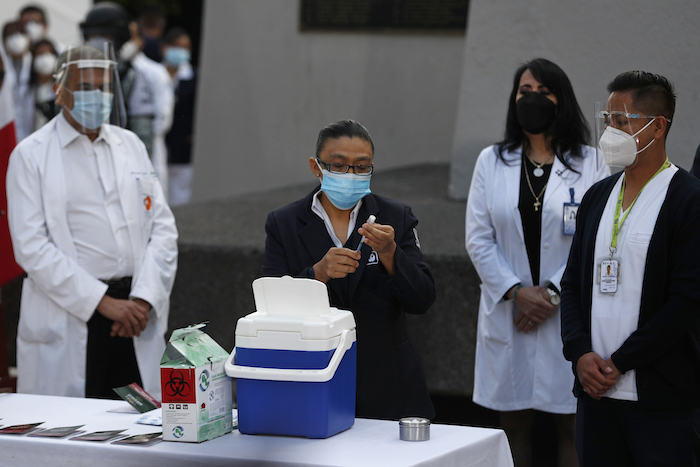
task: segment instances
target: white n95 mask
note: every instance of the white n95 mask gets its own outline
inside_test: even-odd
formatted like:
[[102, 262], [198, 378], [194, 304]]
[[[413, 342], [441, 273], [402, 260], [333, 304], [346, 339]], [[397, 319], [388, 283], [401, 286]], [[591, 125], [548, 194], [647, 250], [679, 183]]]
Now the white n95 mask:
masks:
[[21, 55], [27, 51], [30, 43], [30, 39], [26, 34], [20, 33], [14, 33], [5, 39], [5, 46], [8, 53], [16, 56]]
[[57, 60], [57, 56], [50, 52], [46, 52], [39, 55], [35, 58], [33, 67], [35, 72], [40, 75], [51, 75], [54, 71]]
[[635, 162], [637, 155], [649, 147], [655, 141], [654, 139], [646, 146], [638, 151], [636, 136], [647, 128], [654, 120], [654, 118], [636, 133], [632, 135], [611, 126], [607, 126], [600, 139], [600, 147], [606, 164], [610, 167], [624, 168], [630, 166]]
[[30, 21], [25, 24], [25, 30], [29, 38], [33, 42], [37, 42], [44, 38], [44, 25], [35, 21]]

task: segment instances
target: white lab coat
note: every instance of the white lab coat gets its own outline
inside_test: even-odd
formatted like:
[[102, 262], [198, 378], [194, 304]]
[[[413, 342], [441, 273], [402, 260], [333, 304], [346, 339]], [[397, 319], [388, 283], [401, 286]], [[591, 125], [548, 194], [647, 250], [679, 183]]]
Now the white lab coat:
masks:
[[[495, 146], [482, 150], [476, 163], [467, 204], [466, 221], [466, 248], [482, 282], [479, 307], [473, 400], [480, 405], [499, 411], [534, 409], [553, 413], [570, 414], [575, 412], [576, 404], [572, 391], [574, 381], [570, 364], [564, 359], [560, 334], [560, 316], [558, 311], [534, 332], [526, 334], [517, 331], [513, 321], [518, 312], [513, 302], [502, 298], [514, 284], [533, 285], [518, 206], [520, 190], [521, 164], [521, 149], [504, 153], [505, 160], [514, 161], [508, 166], [496, 156]], [[541, 262], [539, 284], [544, 287], [551, 283], [558, 289], [567, 262], [572, 236], [563, 235], [563, 204], [571, 201], [570, 188], [574, 188], [574, 199], [578, 204], [587, 190], [593, 183], [609, 175], [607, 167], [597, 168], [595, 149], [585, 146], [584, 158], [578, 161], [572, 160], [570, 164], [580, 175], [568, 170], [558, 158], [554, 161], [543, 201], [542, 228], [540, 248]]]
[[[62, 143], [56, 130], [59, 115], [19, 144], [11, 154], [7, 173], [8, 219], [16, 260], [29, 276], [23, 281], [17, 343], [18, 392], [37, 394], [84, 397], [87, 332], [87, 323], [108, 287], [78, 265], [76, 251], [67, 220], [66, 183], [77, 183], [65, 180], [62, 159]], [[169, 300], [177, 265], [177, 232], [173, 215], [167, 204], [143, 144], [133, 132], [105, 124], [101, 130], [110, 143], [120, 199], [127, 225], [135, 262], [131, 296], [142, 298], [152, 305], [148, 325], [139, 337], [134, 337], [134, 347], [144, 389], [155, 397], [160, 398], [159, 363], [165, 348], [164, 334], [167, 329]], [[143, 197], [146, 193], [153, 199], [150, 214], [146, 209]]]

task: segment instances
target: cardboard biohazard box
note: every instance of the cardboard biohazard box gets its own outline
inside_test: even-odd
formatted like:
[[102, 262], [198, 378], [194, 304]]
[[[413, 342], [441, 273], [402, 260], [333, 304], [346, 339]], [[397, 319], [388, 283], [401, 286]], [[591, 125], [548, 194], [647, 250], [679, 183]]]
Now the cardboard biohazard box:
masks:
[[203, 323], [174, 331], [172, 334], [160, 363], [162, 396], [162, 417], [163, 439], [167, 441], [201, 442], [232, 432], [232, 379], [224, 372], [224, 366], [229, 354], [204, 331], [207, 323]]

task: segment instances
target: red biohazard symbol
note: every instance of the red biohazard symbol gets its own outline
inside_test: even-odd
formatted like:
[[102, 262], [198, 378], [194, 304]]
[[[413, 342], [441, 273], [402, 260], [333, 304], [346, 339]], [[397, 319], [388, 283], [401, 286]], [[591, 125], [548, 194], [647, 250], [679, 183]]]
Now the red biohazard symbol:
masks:
[[152, 201], [150, 196], [146, 196], [143, 201], [143, 203], [147, 211], [151, 211]]

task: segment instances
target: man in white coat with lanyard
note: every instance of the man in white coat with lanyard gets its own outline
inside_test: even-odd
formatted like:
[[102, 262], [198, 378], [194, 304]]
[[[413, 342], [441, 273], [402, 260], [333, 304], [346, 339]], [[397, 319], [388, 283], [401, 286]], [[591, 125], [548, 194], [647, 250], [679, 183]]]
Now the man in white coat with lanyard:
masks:
[[174, 220], [143, 144], [133, 132], [105, 123], [118, 106], [111, 105], [120, 89], [114, 80], [116, 62], [107, 59], [104, 53], [87, 45], [67, 49], [57, 61], [54, 90], [63, 112], [16, 147], [11, 155], [7, 174], [8, 218], [15, 256], [28, 275], [23, 284], [17, 343], [18, 392], [81, 397], [113, 398], [112, 388], [138, 382], [156, 398], [160, 398], [159, 363], [165, 347], [169, 300], [177, 265], [177, 232]]

